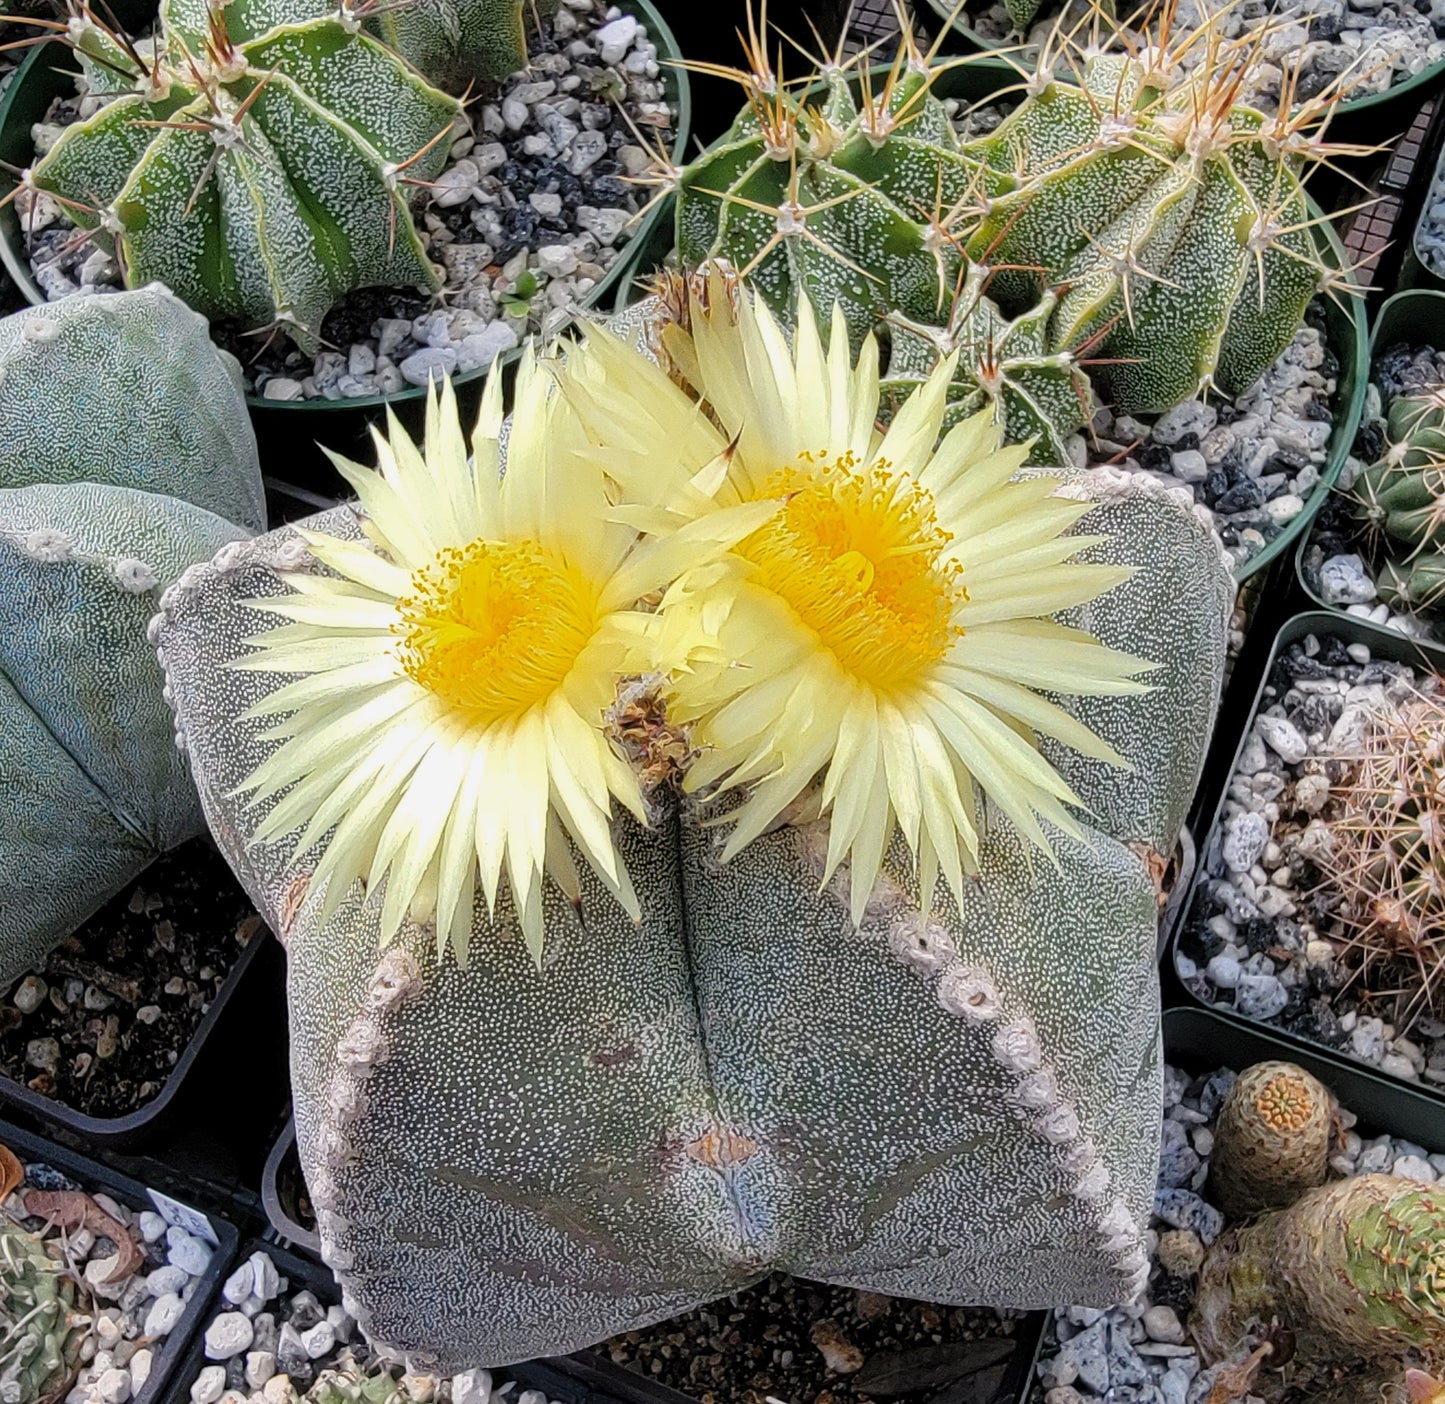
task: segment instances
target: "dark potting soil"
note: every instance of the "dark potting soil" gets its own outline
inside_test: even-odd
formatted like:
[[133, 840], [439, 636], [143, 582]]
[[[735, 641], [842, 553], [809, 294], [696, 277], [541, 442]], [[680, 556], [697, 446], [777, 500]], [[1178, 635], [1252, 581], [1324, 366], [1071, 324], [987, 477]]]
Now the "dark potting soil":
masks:
[[619, 1335], [596, 1349], [619, 1364], [693, 1396], [703, 1404], [871, 1404], [899, 1399], [914, 1404], [994, 1404], [1019, 1347], [1014, 1337], [1019, 1320], [976, 1308], [952, 1308], [776, 1276], [754, 1287], [652, 1327]]
[[196, 838], [163, 857], [54, 950], [40, 969], [13, 982], [0, 1001], [0, 1073], [87, 1115], [118, 1118], [139, 1109], [158, 1094], [228, 974], [249, 942], [265, 938], [266, 928], [210, 841]]

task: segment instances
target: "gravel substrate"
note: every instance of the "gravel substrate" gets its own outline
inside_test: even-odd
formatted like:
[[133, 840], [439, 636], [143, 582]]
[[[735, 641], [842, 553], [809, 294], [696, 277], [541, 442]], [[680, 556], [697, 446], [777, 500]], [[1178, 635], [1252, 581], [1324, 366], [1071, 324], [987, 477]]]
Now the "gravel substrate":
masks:
[[416, 1404], [553, 1404], [543, 1391], [522, 1387], [504, 1371], [471, 1370], [449, 1378], [409, 1373], [378, 1360], [343, 1307], [322, 1302], [312, 1290], [290, 1281], [265, 1250], [257, 1250], [238, 1264], [222, 1287], [222, 1302], [205, 1329], [203, 1341], [204, 1364], [192, 1379], [181, 1381], [192, 1404], [292, 1404], [327, 1371], [340, 1371], [372, 1377], [386, 1375], [393, 1381], [396, 1398]]
[[16, 980], [0, 999], [0, 1073], [76, 1110], [99, 1117], [119, 1117], [141, 1108], [159, 1092], [226, 977], [250, 941], [266, 939], [267, 930], [209, 840], [196, 839], [160, 859], [146, 873], [52, 951], [43, 967]]
[[1349, 753], [1371, 711], [1420, 687], [1438, 687], [1440, 681], [1400, 663], [1373, 659], [1368, 646], [1325, 634], [1290, 645], [1278, 660], [1226, 795], [1221, 821], [1203, 849], [1201, 879], [1182, 929], [1176, 959], [1179, 976], [1199, 998], [1316, 1041], [1396, 1077], [1445, 1088], [1445, 1022], [1426, 1015], [1407, 1031], [1390, 1023], [1388, 1000], [1376, 1009], [1357, 983], [1344, 990], [1350, 971], [1337, 956], [1343, 945], [1332, 917], [1334, 895], [1323, 887], [1315, 861], [1328, 837], [1325, 827], [1340, 805], [1331, 788], [1344, 780], [1347, 767], [1335, 758]]
[[1413, 235], [1415, 252], [1421, 261], [1436, 277], [1445, 278], [1445, 163], [1437, 164], [1430, 189]]
[[[1385, 91], [1445, 59], [1445, 0], [1245, 0], [1234, 7], [1212, 4], [1224, 36], [1251, 35], [1260, 28], [1275, 27], [1260, 43], [1260, 60], [1241, 93], [1241, 99], [1267, 112], [1278, 111], [1282, 68], [1299, 69], [1298, 100], [1315, 96], [1348, 69], [1354, 97]], [[1001, 0], [970, 0], [963, 17], [979, 34], [996, 43], [1017, 42], [1017, 33]], [[1060, 6], [1046, 3], [1029, 29], [1028, 43], [1043, 43], [1059, 16]], [[1198, 26], [1203, 8], [1199, 0], [1180, 0], [1175, 32], [1180, 34]], [[1070, 0], [1065, 9], [1066, 24], [1078, 21], [1089, 12], [1083, 0]], [[1196, 64], [1204, 46], [1198, 46], [1184, 58], [1185, 68]], [[1119, 14], [1132, 14], [1135, 7], [1120, 7]]]
[[[652, 161], [648, 149], [671, 151], [674, 115], [667, 101], [655, 44], [637, 19], [593, 0], [562, 0], [543, 37], [535, 39], [529, 68], [511, 77], [493, 99], [470, 107], [473, 128], [453, 141], [448, 165], [419, 200], [417, 222], [430, 257], [445, 270], [445, 287], [435, 298], [413, 289], [362, 289], [343, 298], [322, 325], [326, 349], [308, 359], [281, 337], [271, 343], [221, 322], [213, 328], [216, 339], [242, 361], [249, 391], [272, 400], [359, 398], [426, 386], [431, 375], [481, 371], [529, 335], [554, 332], [587, 300], [623, 251], [652, 189], [634, 180]], [[119, 287], [115, 260], [87, 242], [73, 248], [75, 230], [56, 201], [24, 191], [17, 203], [23, 229], [30, 230], [29, 263], [48, 300]], [[78, 97], [53, 104], [47, 122], [34, 127], [38, 154], [48, 149], [65, 126], [96, 109], [94, 99]]]
[[[1236, 1077], [1227, 1069], [1196, 1077], [1173, 1067], [1166, 1069], [1161, 1160], [1155, 1211], [1149, 1235], [1155, 1260], [1147, 1287], [1134, 1302], [1106, 1311], [1065, 1308], [1056, 1310], [1047, 1328], [1034, 1398], [1052, 1404], [1104, 1400], [1111, 1404], [1205, 1404], [1209, 1400], [1242, 1398], [1237, 1391], [1210, 1393], [1223, 1366], [1204, 1367], [1186, 1332], [1194, 1289], [1191, 1277], [1171, 1276], [1158, 1262], [1159, 1237], [1169, 1233], [1170, 1260], [1198, 1262], [1224, 1229], [1226, 1218], [1206, 1197], [1215, 1118]], [[1365, 1141], [1354, 1129], [1356, 1116], [1342, 1108], [1338, 1140], [1330, 1163], [1331, 1179], [1384, 1171], [1431, 1182], [1445, 1171], [1445, 1155], [1432, 1154], [1412, 1142], [1384, 1135]], [[1317, 1379], [1310, 1390], [1268, 1395], [1272, 1404], [1314, 1404]], [[1341, 1365], [1339, 1379], [1355, 1379], [1359, 1364]], [[1359, 1394], [1360, 1404], [1379, 1397], [1372, 1391]]]
[[209, 1265], [212, 1245], [181, 1228], [171, 1226], [152, 1209], [138, 1210], [74, 1180], [42, 1162], [25, 1163], [22, 1187], [9, 1195], [0, 1210], [36, 1233], [51, 1224], [43, 1234], [49, 1254], [67, 1263], [92, 1302], [80, 1308], [92, 1317], [92, 1328], [80, 1342], [80, 1373], [64, 1398], [65, 1404], [123, 1404], [142, 1392], [165, 1340], [181, 1321], [188, 1302]]
[[981, 1309], [944, 1307], [776, 1276], [755, 1287], [653, 1327], [616, 1337], [597, 1349], [616, 1362], [711, 1404], [869, 1404], [902, 1396], [915, 1401], [955, 1401], [959, 1404], [991, 1404], [1010, 1372], [1019, 1370], [1016, 1353], [1030, 1347], [1014, 1340], [1023, 1318]]
[[[1362, 530], [1348, 493], [1360, 474], [1384, 454], [1387, 444], [1386, 414], [1395, 395], [1445, 381], [1445, 352], [1396, 344], [1375, 358], [1359, 433], [1338, 479], [1339, 493], [1327, 501], [1312, 528], [1310, 540], [1300, 560], [1305, 580], [1320, 598], [1350, 614], [1390, 628], [1408, 636], [1445, 641], [1445, 611], [1433, 618], [1397, 612], [1378, 600], [1376, 585], [1379, 568], [1387, 554]], [[1394, 548], [1402, 558], [1410, 549], [1395, 542]]]

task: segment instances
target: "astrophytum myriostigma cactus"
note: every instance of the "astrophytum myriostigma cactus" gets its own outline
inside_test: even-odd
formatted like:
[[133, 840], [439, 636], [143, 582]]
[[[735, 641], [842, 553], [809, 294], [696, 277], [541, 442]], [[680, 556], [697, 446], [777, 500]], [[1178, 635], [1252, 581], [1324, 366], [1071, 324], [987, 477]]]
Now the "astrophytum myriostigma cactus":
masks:
[[1143, 1281], [1158, 1137], [1157, 864], [1177, 838], [1213, 719], [1232, 587], [1212, 534], [1175, 496], [1117, 473], [1038, 477], [981, 412], [942, 435], [948, 374], [925, 381], [879, 436], [875, 347], [853, 356], [841, 313], [825, 338], [805, 313], [792, 336], [720, 279], [692, 291], [688, 323], [658, 332], [671, 373], [597, 329], [549, 375], [524, 364], [499, 483], [500, 394], [484, 406], [472, 459], [445, 405], [431, 415], [424, 458], [398, 434], [378, 446], [384, 476], [346, 467], [362, 502], [265, 537], [167, 592], [155, 636], [213, 833], [287, 946], [297, 1138], [326, 1256], [367, 1333], [445, 1371], [565, 1351], [729, 1293], [775, 1271], [951, 1303], [1116, 1302]]
[[194, 789], [173, 741], [173, 727], [145, 631], [160, 591], [192, 563], [264, 527], [264, 497], [237, 364], [209, 343], [205, 321], [160, 288], [98, 297], [82, 297], [23, 311], [0, 322], [0, 434], [11, 447], [0, 466], [0, 984], [27, 968], [160, 853], [204, 829]]
[[203, 0], [169, 0], [162, 6], [160, 37], [149, 55], [116, 34], [86, 7], [73, 17], [64, 37], [80, 58], [93, 91], [119, 94], [92, 116], [71, 126], [29, 172], [30, 183], [60, 199], [72, 220], [116, 252], [128, 287], [160, 280], [205, 317], [284, 330], [303, 350], [315, 351], [326, 312], [347, 292], [370, 285], [440, 286], [439, 273], [426, 254], [410, 212], [409, 189], [436, 176], [446, 158], [450, 131], [462, 108], [375, 38], [349, 10], [297, 0], [224, 4]]

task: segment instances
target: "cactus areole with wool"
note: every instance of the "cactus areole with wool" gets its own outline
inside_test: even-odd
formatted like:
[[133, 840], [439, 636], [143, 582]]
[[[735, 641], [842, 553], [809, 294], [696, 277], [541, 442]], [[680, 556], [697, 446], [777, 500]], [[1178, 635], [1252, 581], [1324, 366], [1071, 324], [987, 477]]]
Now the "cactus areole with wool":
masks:
[[1179, 497], [1116, 473], [1039, 476], [982, 411], [944, 429], [954, 365], [942, 363], [880, 432], [877, 344], [852, 347], [845, 312], [800, 316], [790, 341], [767, 310], [718, 274], [634, 315], [630, 334], [652, 336], [658, 361], [600, 327], [548, 367], [523, 361], [509, 433], [493, 381], [469, 450], [449, 399], [434, 400], [421, 449], [396, 428], [377, 444], [380, 473], [341, 464], [361, 502], [268, 536], [167, 592], [154, 634], [212, 832], [287, 943], [297, 1140], [325, 1251], [363, 1328], [427, 1369], [450, 1370], [568, 1351], [737, 1290], [775, 1270], [940, 1302], [1028, 1305], [1126, 1300], [1143, 1280], [1158, 1138], [1157, 897], [1146, 859], [1173, 844], [1196, 779], [1221, 674], [1231, 578], [1217, 542]]
[[29, 174], [33, 185], [59, 199], [72, 219], [117, 254], [128, 287], [159, 280], [206, 317], [283, 330], [308, 354], [317, 350], [323, 317], [345, 292], [372, 285], [411, 285], [434, 291], [441, 285], [411, 217], [409, 192], [441, 171], [459, 102], [430, 85], [396, 53], [365, 32], [353, 12], [300, 0], [253, 0], [221, 5], [204, 0], [165, 0], [155, 49], [148, 55], [85, 8], [71, 18], [65, 37], [80, 59], [92, 92], [119, 94], [92, 116], [69, 127]]

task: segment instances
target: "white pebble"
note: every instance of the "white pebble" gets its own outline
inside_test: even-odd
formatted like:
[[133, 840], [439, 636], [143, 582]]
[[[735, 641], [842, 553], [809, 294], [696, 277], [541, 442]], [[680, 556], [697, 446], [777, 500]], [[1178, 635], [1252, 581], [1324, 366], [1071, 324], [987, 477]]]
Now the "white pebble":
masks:
[[151, 1349], [144, 1347], [133, 1354], [128, 1365], [132, 1395], [138, 1395], [150, 1376], [154, 1357]]
[[167, 1235], [169, 1246], [167, 1257], [168, 1262], [183, 1269], [189, 1276], [196, 1277], [203, 1275], [208, 1267], [211, 1255], [210, 1249], [199, 1240], [179, 1230], [172, 1228]]
[[204, 1349], [206, 1358], [212, 1360], [227, 1360], [249, 1348], [255, 1335], [251, 1320], [238, 1311], [219, 1314], [205, 1330]]
[[168, 1334], [180, 1320], [185, 1310], [185, 1305], [180, 1296], [174, 1293], [168, 1293], [156, 1299], [148, 1311], [144, 1325], [144, 1335], [154, 1339]]
[[279, 1292], [279, 1275], [272, 1260], [265, 1252], [257, 1251], [251, 1257], [249, 1261], [253, 1271], [253, 1292], [265, 1302], [273, 1300]]
[[240, 1265], [226, 1280], [222, 1290], [222, 1296], [226, 1302], [238, 1306], [253, 1294], [254, 1270], [249, 1260]]
[[224, 1366], [212, 1365], [202, 1369], [191, 1387], [190, 1394], [192, 1404], [214, 1404], [221, 1396], [225, 1389], [226, 1372]]
[[336, 1332], [328, 1321], [323, 1320], [301, 1334], [301, 1342], [309, 1359], [319, 1359], [333, 1349], [336, 1343]]
[[100, 1374], [95, 1385], [97, 1393], [103, 1404], [124, 1404], [130, 1397], [132, 1387], [130, 1375], [126, 1370], [113, 1367]]

